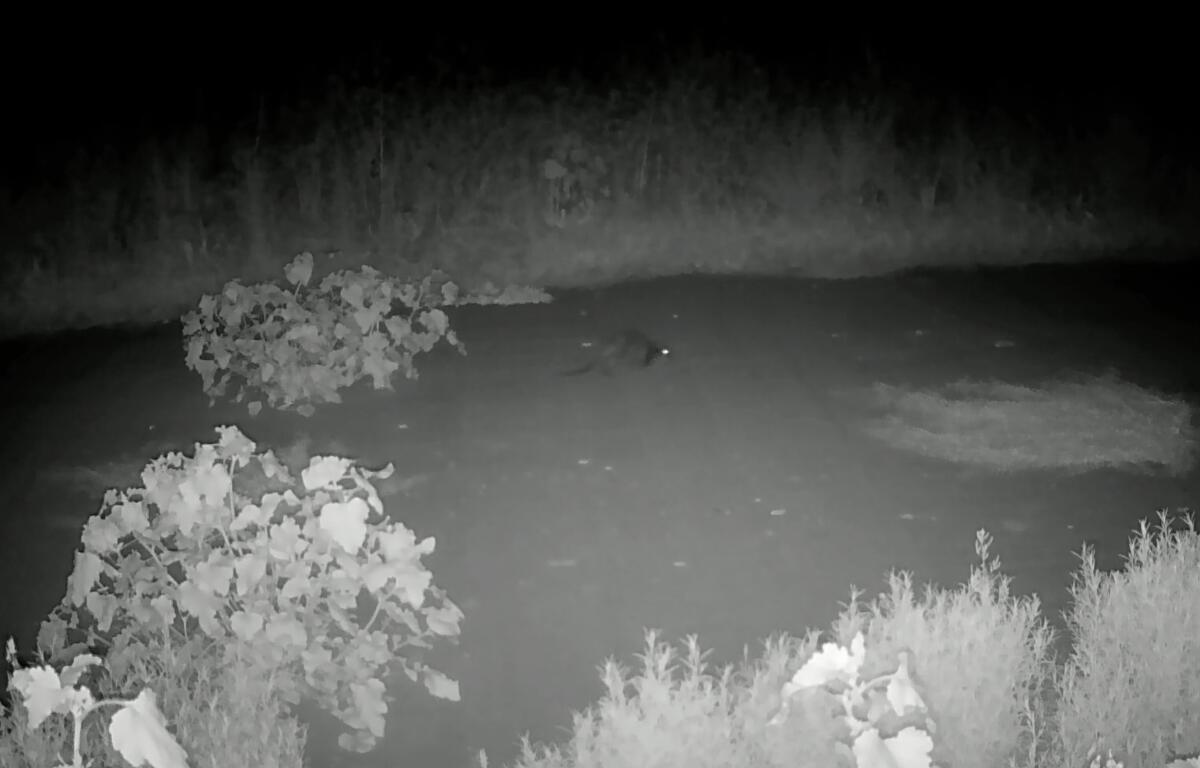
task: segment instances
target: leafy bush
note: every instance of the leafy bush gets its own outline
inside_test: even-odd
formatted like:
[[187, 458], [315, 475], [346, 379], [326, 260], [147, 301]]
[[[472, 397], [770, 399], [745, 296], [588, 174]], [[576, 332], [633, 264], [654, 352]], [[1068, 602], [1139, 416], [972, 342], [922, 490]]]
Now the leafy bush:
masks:
[[[458, 288], [448, 281], [435, 290], [429, 276], [418, 286], [404, 284], [365, 265], [359, 272], [336, 272], [325, 277], [313, 292], [303, 290], [312, 277], [312, 254], [301, 253], [284, 270], [292, 291], [270, 283], [247, 287], [236, 280], [228, 282], [220, 295], [204, 295], [197, 308], [183, 317], [187, 366], [201, 375], [210, 400], [222, 395], [235, 374], [244, 381], [234, 400], [242, 402], [246, 387], [260, 387], [272, 407], [294, 407], [304, 415], [312, 415], [314, 402], [340, 402], [338, 391], [368, 376], [376, 389], [389, 388], [391, 375], [401, 368], [410, 379], [418, 375], [412, 361], [414, 354], [431, 350], [440, 339], [465, 352], [439, 306], [455, 303]], [[262, 407], [259, 401], [249, 403], [252, 416]], [[397, 304], [407, 310], [407, 314], [393, 314]]]
[[[20, 693], [25, 710], [27, 728], [36, 730], [49, 718], [57, 714], [69, 716], [72, 729], [72, 768], [82, 768], [82, 729], [85, 718], [104, 707], [115, 707], [108, 730], [114, 747], [129, 764], [137, 766], [148, 764], [156, 768], [187, 768], [187, 754], [166, 729], [154, 692], [146, 688], [131, 700], [97, 700], [90, 688], [79, 683], [91, 667], [100, 665], [102, 660], [92, 654], [79, 654], [60, 674], [48, 665], [24, 669], [16, 668], [9, 686]], [[16, 667], [16, 651], [14, 642], [9, 638], [7, 650], [8, 661]]]
[[38, 646], [50, 658], [69, 658], [81, 649], [150, 641], [173, 648], [201, 636], [229, 662], [280, 675], [280, 694], [290, 705], [311, 697], [353, 730], [340, 739], [344, 748], [367, 751], [383, 733], [387, 706], [382, 672], [393, 663], [437, 697], [458, 700], [458, 684], [414, 657], [410, 649], [430, 648], [435, 638], [457, 638], [463, 613], [433, 582], [420, 557], [434, 551], [434, 539], [419, 540], [402, 524], [383, 521], [383, 505], [370, 479], [390, 476], [392, 466], [373, 473], [339, 457], [313, 457], [297, 482], [271, 452], [255, 453], [255, 445], [235, 427], [221, 427], [217, 444], [197, 444], [193, 458], [172, 452], [151, 462], [142, 473], [144, 488], [107, 492], [102, 510], [87, 522], [65, 597], [40, 628]]
[[[471, 303], [484, 304], [550, 300], [543, 291], [517, 287], [463, 296], [455, 283], [431, 274], [415, 285], [385, 275], [369, 266], [328, 274], [313, 291], [306, 289], [312, 277], [313, 257], [303, 252], [284, 268], [291, 290], [269, 283], [247, 286], [236, 280], [228, 282], [220, 295], [203, 295], [198, 307], [183, 317], [187, 367], [199, 373], [211, 402], [223, 395], [235, 376], [243, 381], [234, 398], [242, 403], [248, 388], [262, 389], [271, 407], [284, 407], [310, 417], [315, 403], [340, 402], [339, 390], [369, 377], [375, 389], [391, 389], [391, 377], [398, 370], [412, 380], [418, 376], [413, 356], [433, 349], [441, 340], [465, 354], [465, 348], [451, 328], [443, 307]], [[254, 398], [248, 406], [252, 416], [261, 410], [262, 402]]]
[[863, 768], [929, 768], [933, 741], [930, 734], [936, 730], [923, 699], [909, 671], [909, 653], [901, 653], [896, 670], [864, 681], [859, 673], [866, 659], [865, 637], [859, 631], [848, 648], [826, 642], [819, 653], [810, 658], [782, 689], [782, 706], [770, 724], [783, 725], [788, 721], [793, 705], [807, 706], [832, 717], [839, 726], [837, 745], [840, 762]]

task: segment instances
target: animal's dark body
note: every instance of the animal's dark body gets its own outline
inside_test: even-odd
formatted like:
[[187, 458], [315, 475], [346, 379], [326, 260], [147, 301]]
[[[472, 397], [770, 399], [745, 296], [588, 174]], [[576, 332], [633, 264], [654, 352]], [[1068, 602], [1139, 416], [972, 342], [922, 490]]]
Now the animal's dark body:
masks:
[[619, 332], [606, 339], [596, 350], [592, 359], [581, 367], [564, 372], [564, 375], [577, 375], [594, 372], [610, 375], [622, 370], [645, 368], [658, 359], [670, 355], [670, 350], [652, 339], [642, 332], [630, 329]]

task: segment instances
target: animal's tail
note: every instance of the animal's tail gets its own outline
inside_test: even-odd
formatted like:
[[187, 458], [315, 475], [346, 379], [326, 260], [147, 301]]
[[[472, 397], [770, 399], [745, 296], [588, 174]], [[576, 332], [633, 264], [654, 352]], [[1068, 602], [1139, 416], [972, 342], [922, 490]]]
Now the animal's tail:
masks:
[[561, 372], [560, 375], [567, 376], [572, 376], [581, 375], [592, 371], [595, 367], [595, 362], [590, 362], [577, 368]]

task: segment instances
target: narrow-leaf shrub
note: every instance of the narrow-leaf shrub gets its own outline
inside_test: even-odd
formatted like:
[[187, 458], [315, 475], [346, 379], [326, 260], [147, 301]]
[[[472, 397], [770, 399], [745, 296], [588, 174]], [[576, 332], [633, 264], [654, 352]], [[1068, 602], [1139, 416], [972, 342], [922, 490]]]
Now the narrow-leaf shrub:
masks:
[[235, 427], [219, 427], [217, 444], [197, 444], [192, 458], [175, 452], [151, 461], [142, 473], [143, 488], [107, 492], [101, 511], [87, 522], [65, 596], [41, 627], [37, 644], [48, 658], [68, 656], [72, 647], [109, 648], [136, 641], [180, 645], [198, 636], [211, 641], [231, 663], [247, 664], [281, 677], [280, 694], [291, 705], [310, 698], [351, 728], [340, 740], [344, 748], [367, 752], [383, 734], [387, 706], [383, 677], [393, 664], [437, 697], [458, 700], [458, 684], [414, 656], [438, 638], [457, 638], [463, 613], [433, 581], [420, 559], [434, 550], [433, 538], [420, 540], [403, 524], [388, 521], [371, 479], [391, 475], [391, 465], [375, 472], [355, 466], [351, 460], [334, 456], [314, 457], [296, 481], [270, 451], [263, 453]]

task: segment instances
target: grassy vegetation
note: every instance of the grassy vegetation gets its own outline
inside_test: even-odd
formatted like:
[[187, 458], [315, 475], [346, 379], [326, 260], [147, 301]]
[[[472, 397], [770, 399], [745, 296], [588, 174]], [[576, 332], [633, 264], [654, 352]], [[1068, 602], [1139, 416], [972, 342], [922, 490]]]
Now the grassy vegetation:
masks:
[[[1074, 650], [1067, 660], [1054, 659], [1052, 630], [1040, 615], [1038, 598], [1013, 597], [998, 561], [988, 558], [989, 537], [981, 531], [976, 544], [981, 561], [965, 584], [951, 589], [929, 586], [918, 596], [908, 573], [892, 573], [887, 592], [864, 604], [855, 591], [831, 630], [832, 639], [844, 645], [860, 630], [866, 638], [867, 658], [862, 677], [894, 669], [902, 650], [914, 661], [911, 670], [936, 724], [934, 759], [956, 766], [1098, 766], [1108, 754], [1127, 768], [1147, 768], [1200, 751], [1200, 639], [1200, 617], [1195, 597], [1200, 591], [1200, 543], [1191, 516], [1175, 519], [1163, 512], [1156, 528], [1144, 523], [1131, 541], [1127, 567], [1115, 573], [1097, 573], [1091, 553], [1084, 548], [1069, 618]], [[591, 709], [575, 714], [571, 738], [561, 745], [524, 745], [519, 768], [586, 768], [590, 766], [834, 766], [831, 714], [808, 706], [777, 727], [767, 724], [780, 707], [780, 688], [818, 647], [817, 632], [803, 638], [782, 636], [766, 640], [761, 655], [721, 669], [711, 668], [695, 637], [688, 638], [682, 655], [649, 632], [640, 670], [632, 673], [610, 659], [602, 672], [606, 693]], [[273, 694], [270, 676], [213, 668], [210, 655], [126, 649], [101, 689], [112, 694], [150, 684], [177, 737], [199, 766], [234, 765], [299, 766], [304, 733]], [[48, 764], [48, 756], [68, 744], [66, 728], [24, 732], [20, 705], [0, 726], [0, 764], [17, 767]], [[93, 726], [87, 744], [110, 758]]]
[[[1157, 531], [1145, 525], [1131, 543], [1127, 569], [1100, 575], [1086, 547], [1070, 617], [1075, 650], [1062, 662], [1052, 656], [1052, 631], [1040, 616], [1037, 598], [1012, 598], [997, 561], [987, 559], [987, 537], [979, 541], [982, 562], [965, 585], [949, 590], [930, 586], [918, 599], [908, 574], [892, 574], [888, 592], [865, 606], [855, 596], [834, 624], [832, 638], [845, 646], [859, 629], [867, 637], [867, 678], [875, 671], [895, 669], [899, 652], [906, 649], [915, 661], [915, 675], [937, 726], [934, 759], [954, 766], [1086, 766], [1109, 753], [1127, 768], [1161, 766], [1171, 759], [1200, 752], [1200, 734], [1197, 730], [1200, 619], [1195, 596], [1200, 588], [1200, 539], [1189, 516], [1183, 525], [1163, 513]], [[683, 658], [650, 636], [640, 671], [629, 675], [610, 660], [602, 677], [608, 692], [599, 703], [574, 718], [573, 736], [565, 745], [525, 746], [520, 768], [585, 768], [593, 766], [827, 766], [836, 764], [831, 749], [832, 716], [788, 721], [779, 729], [765, 725], [779, 705], [779, 689], [818, 647], [817, 635], [768, 640], [761, 657], [717, 671], [705, 666], [695, 638], [689, 639]]]
[[[225, 666], [219, 654], [205, 648], [203, 637], [182, 648], [169, 648], [151, 640], [147, 644], [117, 648], [106, 655], [108, 673], [93, 683], [100, 698], [133, 698], [144, 686], [153, 691], [172, 734], [187, 751], [192, 768], [225, 768], [229, 766], [260, 766], [264, 768], [299, 768], [307, 731], [290, 713], [280, 696], [272, 673], [256, 670], [252, 675], [235, 665]], [[70, 758], [73, 741], [72, 724], [63, 716], [52, 717], [36, 731], [27, 730], [25, 708], [18, 704], [0, 720], [0, 764], [8, 768], [45, 768]], [[96, 768], [127, 768], [128, 764], [113, 747], [106, 728], [113, 710], [109, 709], [91, 715], [84, 723], [81, 755]]]
[[335, 79], [317, 98], [281, 97], [259, 103], [239, 126], [170, 132], [134, 148], [92, 147], [73, 153], [52, 146], [32, 148], [30, 183], [0, 190], [0, 328], [17, 329], [173, 317], [230, 278], [271, 279], [300, 250], [333, 254], [326, 266], [357, 266], [364, 261], [401, 276], [438, 265], [468, 287], [481, 282], [563, 285], [689, 271], [798, 271], [812, 275], [851, 276], [920, 265], [1029, 262], [1186, 245], [1192, 236], [1174, 225], [1190, 221], [1199, 192], [1190, 173], [1143, 138], [1136, 125], [1120, 119], [1085, 130], [1043, 128], [1023, 114], [969, 113], [926, 98], [889, 95], [882, 82], [800, 90], [769, 78], [755, 63], [729, 54], [673, 62], [668, 75], [632, 70], [603, 83], [570, 81], [490, 85], [483, 79], [419, 86]]
[[944, 461], [973, 465], [1003, 472], [1037, 469], [1052, 469], [1080, 472], [1104, 467], [1141, 470], [1160, 470], [1172, 475], [1184, 475], [1194, 466], [1197, 444], [1190, 403], [1120, 379], [1116, 373], [1110, 372], [1102, 376], [1077, 376], [1032, 387], [993, 382], [956, 382], [937, 392], [916, 391], [885, 384], [873, 385], [872, 404], [889, 412], [868, 425], [867, 432], [893, 447]]
[[1073, 657], [1060, 678], [1058, 739], [1063, 755], [1076, 764], [1098, 743], [1124, 757], [1125, 766], [1161, 765], [1169, 755], [1200, 755], [1200, 598], [1200, 543], [1190, 519], [1186, 529], [1167, 533], [1165, 517], [1155, 532], [1144, 523], [1130, 544], [1127, 567], [1121, 572], [1103, 575], [1096, 570], [1092, 552], [1085, 550], [1074, 592], [1074, 606], [1069, 618], [1075, 640]]

